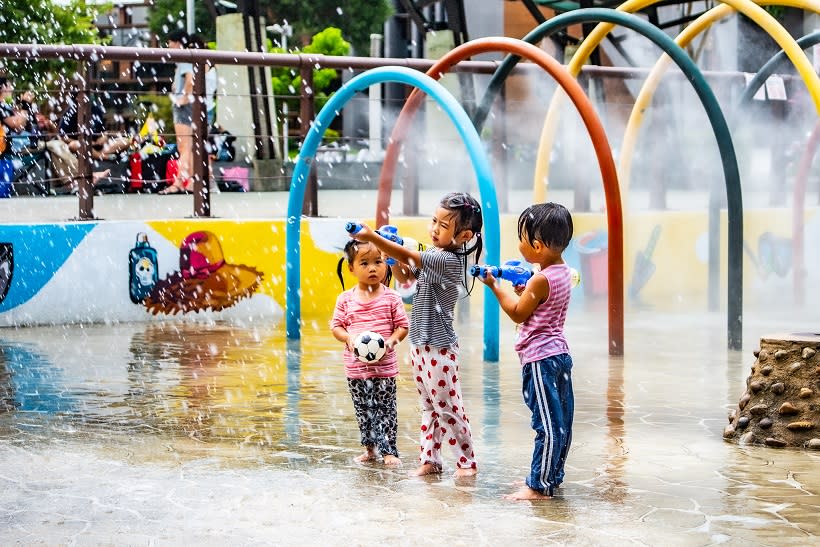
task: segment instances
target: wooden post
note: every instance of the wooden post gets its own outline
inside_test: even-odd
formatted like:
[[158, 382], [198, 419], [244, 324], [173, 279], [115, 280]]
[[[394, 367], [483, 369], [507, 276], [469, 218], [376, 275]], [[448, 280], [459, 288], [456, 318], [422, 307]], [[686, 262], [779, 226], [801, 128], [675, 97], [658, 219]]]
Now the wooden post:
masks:
[[78, 68], [79, 77], [69, 84], [77, 87], [76, 99], [77, 117], [77, 138], [80, 144], [78, 155], [78, 170], [77, 177], [79, 204], [78, 220], [94, 220], [94, 189], [92, 177], [92, 163], [90, 159], [91, 149], [89, 143], [91, 136], [91, 121], [92, 113], [90, 96], [88, 92], [89, 68], [87, 64], [80, 62]]
[[206, 66], [204, 62], [196, 62], [193, 71], [194, 78], [193, 87], [194, 100], [192, 106], [192, 175], [194, 183], [193, 189], [194, 193], [194, 217], [210, 217], [210, 195], [208, 171], [208, 156], [206, 148], [208, 130], [207, 109], [205, 102], [205, 78]]

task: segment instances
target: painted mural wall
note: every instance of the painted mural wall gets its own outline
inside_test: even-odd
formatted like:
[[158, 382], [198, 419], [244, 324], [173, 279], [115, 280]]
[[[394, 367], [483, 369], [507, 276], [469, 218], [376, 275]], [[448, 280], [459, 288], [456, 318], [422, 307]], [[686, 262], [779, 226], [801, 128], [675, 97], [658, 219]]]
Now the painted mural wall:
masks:
[[[189, 320], [247, 322], [257, 320], [278, 321], [283, 317], [285, 302], [285, 220], [254, 220], [187, 219], [163, 221], [0, 225], [0, 326], [102, 322]], [[633, 216], [626, 224], [625, 282], [628, 307], [651, 305], [657, 308], [705, 308], [707, 298], [708, 244], [706, 212], [658, 212]], [[792, 288], [790, 210], [746, 211], [744, 244], [745, 302], [788, 299]], [[318, 219], [302, 220], [302, 313], [306, 328], [324, 330], [341, 287], [336, 268], [348, 236], [343, 227], [348, 219]], [[564, 257], [581, 275], [581, 286], [573, 292], [573, 307], [605, 302], [607, 291], [607, 226], [603, 214], [576, 214], [574, 238]], [[502, 259], [517, 257], [516, 215], [502, 217]], [[397, 219], [398, 233], [425, 242], [427, 218]], [[809, 245], [806, 252], [807, 286], [817, 281], [820, 264]], [[807, 217], [806, 242], [820, 239], [819, 217], [812, 212]], [[721, 257], [721, 291], [725, 291], [726, 252], [724, 227]], [[342, 267], [346, 287], [355, 281]], [[474, 290], [472, 298], [481, 299], [484, 291]]]

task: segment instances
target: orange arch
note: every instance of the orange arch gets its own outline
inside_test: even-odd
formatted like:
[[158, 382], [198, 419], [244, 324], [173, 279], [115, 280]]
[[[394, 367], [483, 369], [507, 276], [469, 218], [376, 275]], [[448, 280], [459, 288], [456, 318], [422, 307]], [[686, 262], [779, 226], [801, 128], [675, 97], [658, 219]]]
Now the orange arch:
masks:
[[[609, 355], [623, 355], [624, 326], [623, 245], [623, 220], [619, 187], [615, 165], [606, 134], [592, 104], [576, 80], [560, 63], [538, 47], [521, 40], [502, 37], [477, 39], [458, 46], [439, 59], [427, 72], [428, 76], [438, 79], [460, 61], [478, 54], [501, 51], [528, 59], [547, 71], [573, 101], [588, 131], [599, 162], [604, 188], [608, 229], [609, 335]], [[389, 223], [389, 205], [400, 147], [405, 139], [413, 117], [421, 105], [424, 97], [424, 93], [416, 89], [411, 94], [400, 113], [388, 144], [379, 181], [376, 215], [376, 225], [380, 226]]]

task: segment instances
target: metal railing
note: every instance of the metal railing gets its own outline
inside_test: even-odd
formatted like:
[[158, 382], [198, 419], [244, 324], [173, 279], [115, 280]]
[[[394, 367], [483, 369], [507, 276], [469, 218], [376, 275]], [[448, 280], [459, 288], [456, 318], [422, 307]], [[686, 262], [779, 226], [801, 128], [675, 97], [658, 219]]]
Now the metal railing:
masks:
[[[186, 62], [194, 65], [194, 83], [193, 94], [199, 99], [193, 102], [193, 217], [211, 217], [211, 210], [206, 142], [208, 127], [205, 108], [205, 64], [268, 67], [290, 67], [299, 71], [302, 87], [298, 90], [300, 106], [298, 118], [300, 139], [304, 141], [315, 115], [315, 95], [313, 91], [313, 71], [322, 68], [332, 68], [338, 70], [366, 70], [383, 66], [402, 66], [425, 72], [434, 64], [435, 60], [340, 56], [328, 56], [312, 54], [280, 54], [239, 52], [220, 50], [186, 50], [159, 48], [140, 48], [88, 45], [0, 44], [0, 58], [21, 60], [54, 59], [77, 64], [78, 73], [87, 76], [93, 66], [105, 60], [172, 64]], [[94, 220], [94, 189], [88, 141], [81, 138], [78, 162], [78, 220]], [[649, 73], [650, 69], [594, 66], [586, 65], [582, 71], [582, 78], [642, 79]], [[452, 67], [451, 72], [491, 74], [500, 66], [501, 61], [463, 61]], [[318, 185], [315, 168], [310, 175], [306, 191], [303, 213], [309, 216], [318, 216]], [[88, 93], [95, 92], [87, 86], [78, 93], [78, 126], [82, 128], [91, 121], [91, 101], [86, 100]], [[705, 78], [728, 84], [744, 83], [744, 73], [703, 71]], [[518, 74], [533, 74], [541, 70], [531, 63], [520, 63], [513, 71]], [[683, 77], [673, 72], [669, 77]], [[412, 190], [405, 187], [405, 193]]]

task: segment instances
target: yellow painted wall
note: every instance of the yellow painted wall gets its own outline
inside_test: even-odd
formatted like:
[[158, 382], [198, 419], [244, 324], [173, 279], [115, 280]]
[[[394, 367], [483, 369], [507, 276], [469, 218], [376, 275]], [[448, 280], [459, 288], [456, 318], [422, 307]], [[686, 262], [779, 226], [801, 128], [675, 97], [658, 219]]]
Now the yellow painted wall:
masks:
[[[628, 290], [634, 271], [636, 253], [645, 250], [654, 226], [660, 225], [660, 236], [650, 259], [656, 269], [640, 293], [642, 303], [651, 303], [661, 307], [705, 307], [707, 292], [707, 262], [708, 220], [706, 211], [681, 212], [656, 212], [635, 214], [625, 224], [625, 286]], [[285, 220], [257, 221], [196, 220], [155, 222], [150, 225], [176, 245], [195, 229], [206, 229], [218, 234], [222, 243], [226, 262], [253, 265], [266, 273], [260, 292], [270, 295], [281, 307], [285, 307]], [[301, 248], [302, 264], [302, 314], [307, 326], [320, 330], [326, 328], [336, 298], [342, 289], [337, 276], [337, 267], [341, 254], [341, 246], [346, 239], [342, 220], [326, 219], [303, 219]], [[761, 284], [758, 274], [761, 266], [754, 261], [759, 236], [766, 231], [786, 239], [791, 238], [791, 211], [786, 209], [769, 209], [745, 212], [745, 240], [749, 248], [744, 254], [744, 286], [748, 288]], [[501, 260], [517, 258], [517, 215], [511, 214], [501, 218]], [[428, 218], [398, 218], [394, 220], [400, 234], [426, 243]], [[580, 237], [589, 232], [606, 229], [606, 219], [602, 213], [574, 214], [575, 236]], [[325, 230], [335, 230], [334, 222], [338, 222], [339, 242], [334, 250], [313, 240], [312, 224], [322, 222], [331, 224]], [[721, 305], [724, 305], [726, 285], [726, 212], [721, 217]], [[343, 264], [346, 287], [351, 287], [354, 281]], [[474, 290], [473, 298], [483, 299], [483, 290]], [[811, 218], [815, 212], [810, 210], [806, 218]], [[582, 284], [591, 281], [582, 277]], [[781, 281], [787, 284], [791, 282], [789, 278]]]

